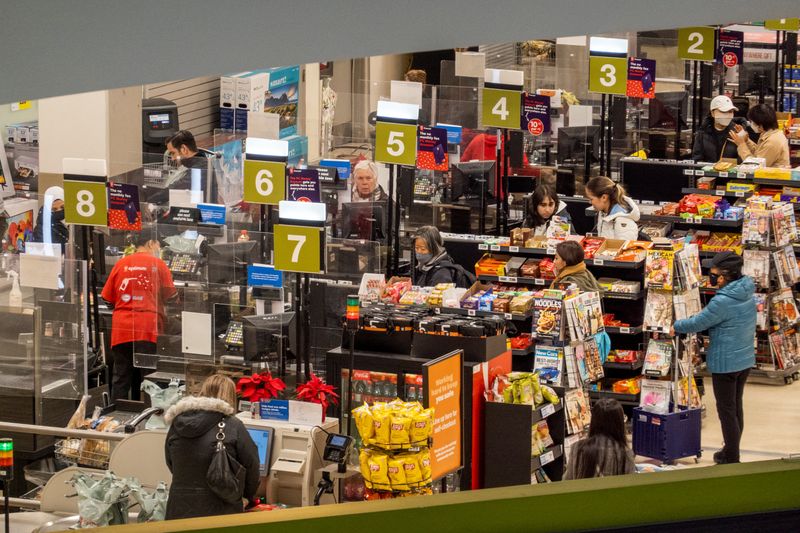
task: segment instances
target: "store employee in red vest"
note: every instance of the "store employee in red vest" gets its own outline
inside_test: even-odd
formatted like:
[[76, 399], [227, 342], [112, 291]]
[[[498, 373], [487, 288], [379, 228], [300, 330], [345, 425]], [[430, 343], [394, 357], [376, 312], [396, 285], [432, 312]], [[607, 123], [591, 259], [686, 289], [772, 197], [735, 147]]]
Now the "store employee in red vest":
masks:
[[111, 394], [113, 399], [127, 399], [130, 391], [133, 400], [140, 398], [141, 371], [133, 366], [133, 353], [155, 353], [157, 336], [163, 329], [165, 320], [164, 303], [177, 295], [169, 268], [159, 257], [160, 243], [147, 234], [139, 233], [135, 242], [137, 251], [115, 263], [102, 292], [102, 297], [113, 309], [111, 340], [113, 359], [113, 371]]

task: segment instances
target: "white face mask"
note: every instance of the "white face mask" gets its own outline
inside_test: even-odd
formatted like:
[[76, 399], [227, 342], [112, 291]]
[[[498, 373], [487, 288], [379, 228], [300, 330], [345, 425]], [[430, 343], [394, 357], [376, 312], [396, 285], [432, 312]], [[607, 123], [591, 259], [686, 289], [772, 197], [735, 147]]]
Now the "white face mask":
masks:
[[716, 123], [722, 126], [726, 126], [727, 127], [730, 123], [733, 117], [733, 112], [720, 112], [715, 115], [715, 119]]
[[760, 133], [759, 134], [763, 131], [758, 125], [757, 126], [754, 122], [750, 121], [749, 124], [750, 128], [756, 133]]

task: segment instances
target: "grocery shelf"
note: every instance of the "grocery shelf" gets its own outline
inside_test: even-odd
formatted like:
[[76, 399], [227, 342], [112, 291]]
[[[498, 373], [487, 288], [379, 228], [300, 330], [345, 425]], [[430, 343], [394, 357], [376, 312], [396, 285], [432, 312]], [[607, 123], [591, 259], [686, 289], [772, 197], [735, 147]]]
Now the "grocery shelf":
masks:
[[491, 311], [483, 311], [470, 309], [441, 307], [435, 307], [433, 311], [437, 314], [452, 314], [466, 316], [484, 317], [491, 316], [498, 316], [506, 318], [508, 320], [514, 320], [523, 321], [531, 318], [532, 312], [524, 314], [507, 313]]
[[[491, 245], [483, 243], [478, 245], [479, 250], [504, 254], [506, 255], [530, 257], [543, 257], [555, 255], [555, 248], [530, 248], [511, 246]], [[641, 268], [644, 264], [644, 260], [636, 262], [632, 261], [621, 261], [594, 259], [586, 259], [585, 263], [590, 266], [604, 266], [614, 268], [634, 269]]]
[[545, 452], [538, 456], [533, 456], [531, 459], [531, 471], [536, 470], [552, 462], [563, 455], [563, 448], [561, 444], [557, 444], [550, 447], [546, 448]]
[[553, 280], [538, 278], [519, 277], [509, 276], [501, 276], [479, 275], [477, 280], [484, 282], [493, 282], [514, 284], [521, 285], [527, 285], [545, 287], [550, 285]]
[[643, 325], [632, 327], [621, 327], [605, 326], [606, 333], [611, 334], [622, 334], [635, 335], [643, 333]]
[[586, 259], [585, 262], [588, 266], [602, 266], [611, 268], [630, 269], [636, 269], [644, 267], [645, 260], [637, 261], [618, 261], [614, 260], [592, 259]]
[[534, 354], [535, 352], [535, 346], [532, 344], [529, 348], [523, 349], [512, 349], [511, 351], [513, 356], [529, 356]]
[[685, 224], [705, 226], [713, 226], [720, 227], [737, 228], [741, 227], [743, 223], [743, 219], [735, 220], [724, 220], [708, 218], [691, 219], [683, 218], [678, 216], [658, 215], [648, 215], [642, 214], [640, 220], [645, 221], [653, 221], [670, 222], [674, 224]]
[[623, 405], [639, 406], [639, 394], [634, 394], [616, 393], [612, 391], [604, 390], [596, 391], [590, 390], [589, 395], [590, 399], [595, 400], [606, 398], [611, 398], [615, 399]]
[[532, 417], [531, 422], [535, 423], [540, 421], [563, 409], [563, 402], [559, 402], [558, 404], [547, 403], [539, 407], [532, 410]]
[[633, 293], [609, 292], [603, 292], [603, 299], [611, 299], [622, 300], [635, 301], [643, 299], [645, 296], [645, 291], [640, 290], [639, 292]]
[[639, 360], [632, 363], [610, 362], [603, 363], [603, 367], [606, 369], [634, 371], [639, 370], [643, 367], [644, 360]]
[[714, 189], [714, 190], [694, 188], [682, 188], [681, 190], [683, 194], [703, 194], [713, 196], [736, 198], [748, 198], [754, 194], [748, 191], [738, 191], [732, 192]]

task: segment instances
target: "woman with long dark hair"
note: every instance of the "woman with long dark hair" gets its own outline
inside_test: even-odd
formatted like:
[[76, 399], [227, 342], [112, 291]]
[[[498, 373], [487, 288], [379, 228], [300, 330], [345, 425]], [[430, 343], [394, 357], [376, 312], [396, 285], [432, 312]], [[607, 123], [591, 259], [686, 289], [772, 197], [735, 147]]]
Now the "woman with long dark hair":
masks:
[[614, 399], [601, 399], [595, 403], [592, 409], [592, 416], [588, 437], [575, 444], [572, 450], [564, 480], [579, 479], [629, 474], [636, 472], [633, 454], [628, 447], [625, 431], [624, 412], [618, 401]]
[[559, 199], [555, 189], [549, 185], [540, 184], [535, 189], [530, 197], [526, 198], [525, 207], [525, 219], [522, 227], [533, 229], [533, 235], [547, 235], [547, 232], [553, 222], [564, 223], [570, 223], [571, 220], [568, 212], [566, 203]]

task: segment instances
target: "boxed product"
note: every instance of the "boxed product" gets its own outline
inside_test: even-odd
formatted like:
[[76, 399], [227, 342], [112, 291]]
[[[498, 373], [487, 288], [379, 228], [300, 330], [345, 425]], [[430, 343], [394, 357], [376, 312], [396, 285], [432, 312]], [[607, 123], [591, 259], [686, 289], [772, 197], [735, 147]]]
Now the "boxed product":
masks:
[[526, 259], [521, 257], [512, 257], [508, 262], [506, 266], [506, 276], [516, 276], [520, 275], [520, 269], [524, 263], [525, 263]]
[[534, 259], [527, 259], [519, 269], [518, 277], [536, 278], [540, 277], [540, 267], [539, 269], [540, 260]]
[[632, 378], [615, 381], [612, 385], [612, 392], [620, 394], [630, 394], [634, 395], [639, 393], [641, 389], [642, 376], [637, 376]]
[[517, 228], [511, 231], [511, 236], [510, 245], [515, 246], [524, 247], [526, 243], [531, 236], [531, 228]]
[[755, 170], [754, 175], [755, 178], [763, 179], [792, 180], [792, 172], [790, 169], [776, 168], [760, 168]]
[[385, 287], [381, 296], [381, 300], [386, 302], [399, 303], [402, 296], [411, 289], [412, 285], [411, 278], [394, 276], [387, 282]]
[[628, 241], [615, 239], [606, 239], [593, 255], [593, 259], [614, 260], [623, 249]]
[[507, 255], [491, 254], [484, 254], [484, 255], [475, 266], [476, 273], [477, 275], [496, 276], [506, 276], [506, 266], [511, 257]]
[[619, 282], [620, 280], [616, 278], [600, 277], [597, 281], [601, 288], [605, 291], [609, 292], [613, 292], [613, 287], [615, 282]]
[[539, 266], [539, 271], [540, 277], [547, 280], [550, 279], [555, 279], [556, 275], [554, 261], [550, 258], [545, 258], [540, 261]]
[[529, 293], [517, 296], [512, 299], [509, 305], [510, 312], [516, 314], [527, 314], [533, 309], [534, 301], [534, 297], [533, 293]]
[[641, 285], [638, 281], [615, 280], [612, 285], [610, 291], [616, 293], [635, 294], [641, 292]]
[[711, 177], [702, 177], [697, 180], [697, 187], [700, 189], [705, 189], [710, 190], [714, 188], [715, 182], [715, 178]]
[[594, 258], [597, 251], [603, 246], [605, 239], [601, 237], [586, 237], [583, 241], [584, 254], [586, 259], [590, 259]]
[[653, 242], [649, 241], [626, 241], [626, 242], [621, 251], [617, 254], [616, 259], [618, 261], [626, 261], [637, 262], [645, 259], [647, 250], [653, 247]]
[[726, 192], [754, 192], [756, 189], [756, 185], [752, 183], [747, 183], [731, 181], [727, 183], [726, 188]]

